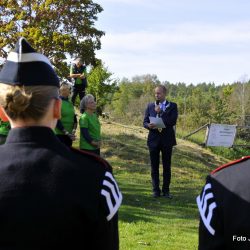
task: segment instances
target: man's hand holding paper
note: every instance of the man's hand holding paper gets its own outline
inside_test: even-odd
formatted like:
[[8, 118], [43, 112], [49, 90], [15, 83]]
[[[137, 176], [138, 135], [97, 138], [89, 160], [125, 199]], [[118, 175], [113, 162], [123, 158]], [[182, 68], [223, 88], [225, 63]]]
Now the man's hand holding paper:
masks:
[[155, 129], [160, 128], [165, 128], [165, 125], [161, 117], [151, 117], [150, 115], [149, 120], [150, 118], [150, 124], [153, 125], [155, 125], [151, 127]]

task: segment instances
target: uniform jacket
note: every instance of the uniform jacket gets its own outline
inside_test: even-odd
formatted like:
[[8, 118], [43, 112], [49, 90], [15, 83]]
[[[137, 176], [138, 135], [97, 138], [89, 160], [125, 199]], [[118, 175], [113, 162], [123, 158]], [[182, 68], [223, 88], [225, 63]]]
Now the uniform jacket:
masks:
[[112, 175], [111, 168], [105, 161], [98, 157], [90, 155], [68, 148], [59, 142], [51, 129], [44, 127], [28, 127], [26, 128], [15, 128], [11, 130], [4, 145], [0, 146], [0, 249], [95, 249], [118, 249], [118, 238], [117, 211], [121, 203], [122, 196]]
[[200, 215], [199, 242], [199, 250], [221, 250], [225, 249], [230, 250], [250, 250], [250, 155], [241, 159], [222, 166], [214, 171], [207, 177], [207, 181], [201, 193], [197, 198], [197, 203]]
[[143, 126], [149, 130], [147, 144], [149, 148], [154, 148], [160, 146], [167, 147], [171, 147], [175, 145], [176, 145], [176, 140], [174, 126], [176, 125], [177, 117], [178, 117], [177, 104], [175, 103], [166, 101], [166, 107], [165, 111], [160, 114], [160, 116], [162, 119], [164, 123], [166, 128], [162, 129], [161, 133], [156, 129], [149, 129], [148, 124], [150, 123], [150, 119], [149, 118], [150, 116], [154, 117], [158, 116], [155, 110], [155, 103], [149, 103], [146, 109], [144, 119]]

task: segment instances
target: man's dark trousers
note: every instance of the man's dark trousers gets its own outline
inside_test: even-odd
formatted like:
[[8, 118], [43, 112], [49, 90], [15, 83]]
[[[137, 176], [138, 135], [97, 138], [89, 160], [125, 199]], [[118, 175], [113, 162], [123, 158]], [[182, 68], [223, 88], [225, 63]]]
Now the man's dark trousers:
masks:
[[169, 187], [171, 179], [171, 163], [172, 147], [164, 147], [160, 146], [153, 148], [149, 148], [151, 165], [151, 176], [152, 180], [153, 192], [159, 195], [161, 191], [159, 187], [160, 187], [159, 173], [160, 157], [160, 152], [161, 152], [163, 168], [163, 177], [162, 192], [165, 193], [169, 193]]
[[85, 95], [85, 86], [81, 84], [76, 84], [73, 86], [73, 90], [72, 99], [71, 98], [73, 105], [75, 105], [75, 101], [78, 94], [80, 99], [81, 102], [81, 100]]

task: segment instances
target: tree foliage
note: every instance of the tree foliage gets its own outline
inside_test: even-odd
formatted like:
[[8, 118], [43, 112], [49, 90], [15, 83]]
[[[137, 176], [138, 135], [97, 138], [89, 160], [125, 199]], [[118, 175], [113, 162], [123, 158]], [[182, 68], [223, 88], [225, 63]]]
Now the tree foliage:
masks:
[[100, 38], [104, 35], [103, 31], [97, 30], [94, 26], [98, 13], [103, 11], [102, 7], [91, 0], [69, 0], [65, 1], [57, 0], [1, 0], [0, 11], [0, 57], [6, 58], [9, 50], [13, 48], [18, 38], [23, 36], [28, 39], [32, 46], [45, 55], [52, 61], [59, 75], [63, 76], [67, 76], [68, 72], [68, 68], [65, 60], [67, 54], [72, 57], [79, 56], [83, 58], [86, 64], [95, 64], [95, 51], [101, 48]]
[[117, 81], [113, 79], [112, 78], [112, 74], [104, 64], [99, 60], [96, 66], [91, 69], [89, 74], [88, 77], [88, 85], [87, 92], [92, 94], [95, 98], [97, 102], [97, 110], [99, 114], [103, 111], [105, 105], [109, 104], [111, 101], [114, 93], [117, 89]]
[[152, 100], [153, 96], [153, 91], [156, 85], [160, 83], [157, 76], [148, 74], [147, 75], [137, 76], [130, 81], [126, 78], [121, 80], [119, 84], [118, 89], [114, 94], [111, 105], [107, 107], [119, 121], [124, 122], [137, 124], [137, 125], [141, 123], [141, 117], [144, 112], [145, 106], [148, 102]]
[[[178, 129], [189, 130], [189, 131], [197, 128], [207, 123], [212, 123], [246, 125], [250, 126], [250, 81], [245, 82], [239, 82], [217, 86], [213, 83], [202, 83], [195, 86], [182, 83], [172, 84], [168, 82], [164, 82], [161, 84], [165, 85], [168, 91], [167, 99], [177, 103], [179, 112], [178, 125]], [[155, 78], [151, 76], [151, 81], [149, 75], [146, 76], [138, 76], [129, 81], [128, 79], [124, 79], [120, 82], [118, 91], [115, 93], [111, 104], [114, 116], [122, 122], [133, 123], [137, 125], [141, 125], [145, 109], [148, 102], [154, 101], [154, 89], [160, 82]]]

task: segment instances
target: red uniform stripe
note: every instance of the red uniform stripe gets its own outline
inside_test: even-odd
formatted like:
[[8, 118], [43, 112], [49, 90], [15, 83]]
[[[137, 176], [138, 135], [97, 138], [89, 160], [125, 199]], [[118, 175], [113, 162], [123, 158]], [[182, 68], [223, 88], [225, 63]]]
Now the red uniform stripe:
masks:
[[250, 159], [250, 156], [245, 156], [240, 159], [230, 162], [219, 167], [211, 172], [211, 174], [213, 174], [223, 169], [238, 163], [244, 161], [248, 159]]

